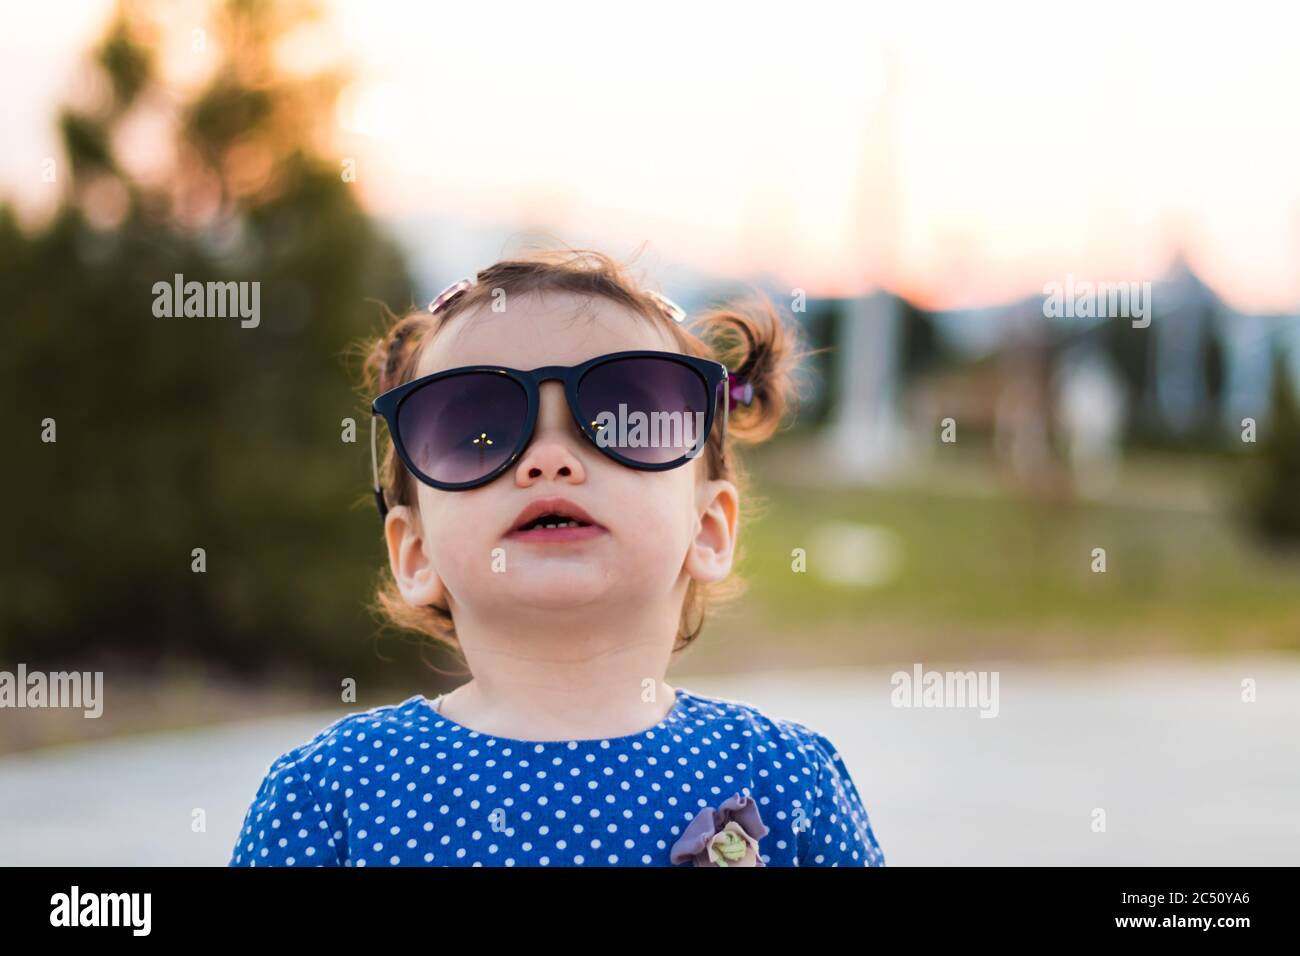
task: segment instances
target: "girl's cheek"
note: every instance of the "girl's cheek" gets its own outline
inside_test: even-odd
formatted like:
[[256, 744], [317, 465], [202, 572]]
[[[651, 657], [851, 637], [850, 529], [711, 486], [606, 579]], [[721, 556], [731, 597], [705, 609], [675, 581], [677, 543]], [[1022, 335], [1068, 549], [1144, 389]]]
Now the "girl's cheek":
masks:
[[636, 530], [637, 552], [641, 564], [675, 570], [673, 566], [681, 557], [689, 543], [694, 522], [691, 490], [674, 482], [666, 482], [651, 493], [637, 497], [620, 516], [625, 526]]
[[450, 569], [469, 565], [468, 554], [479, 546], [469, 529], [457, 526], [451, 516], [441, 519], [436, 514], [425, 524], [424, 534], [430, 556], [441, 567]]
[[476, 512], [474, 508], [453, 505], [430, 509], [423, 525], [423, 532], [432, 558], [442, 577], [450, 582], [465, 583], [492, 575], [495, 548], [506, 548], [507, 544], [502, 538], [499, 518]]

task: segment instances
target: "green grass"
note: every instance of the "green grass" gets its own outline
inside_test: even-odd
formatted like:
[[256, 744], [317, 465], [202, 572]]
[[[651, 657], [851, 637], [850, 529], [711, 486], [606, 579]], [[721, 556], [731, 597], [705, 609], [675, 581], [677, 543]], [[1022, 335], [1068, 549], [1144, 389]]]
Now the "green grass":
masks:
[[[1177, 510], [1153, 504], [1150, 494], [1110, 503], [1042, 504], [1000, 493], [973, 495], [912, 488], [809, 489], [761, 477], [780, 470], [755, 468], [755, 491], [766, 500], [765, 514], [742, 529], [742, 573], [751, 587], [731, 617], [717, 620], [718, 643], [733, 653], [739, 648], [767, 663], [789, 663], [792, 655], [878, 662], [927, 655], [989, 654], [1030, 657], [1275, 649], [1300, 650], [1300, 561], [1271, 556], [1257, 547], [1225, 514], [1211, 510]], [[886, 529], [895, 535], [901, 558], [895, 575], [868, 588], [837, 584], [820, 573], [830, 555], [818, 553], [818, 528], [837, 521]], [[1106, 549], [1106, 573], [1092, 572], [1092, 549]], [[793, 550], [807, 551], [807, 572], [792, 571]], [[721, 665], [700, 641], [699, 663]]]

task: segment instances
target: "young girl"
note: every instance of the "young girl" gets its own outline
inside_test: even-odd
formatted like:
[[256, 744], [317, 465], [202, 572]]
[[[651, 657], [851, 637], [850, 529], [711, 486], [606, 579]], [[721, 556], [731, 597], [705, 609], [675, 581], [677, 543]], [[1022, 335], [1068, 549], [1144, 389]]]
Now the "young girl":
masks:
[[706, 602], [736, 582], [731, 577], [744, 479], [730, 442], [763, 440], [780, 424], [791, 388], [792, 338], [770, 303], [711, 310], [688, 332], [682, 311], [667, 298], [639, 287], [623, 266], [597, 252], [541, 253], [498, 263], [448, 288], [426, 311], [405, 316], [376, 344], [367, 363], [375, 417], [383, 417], [391, 441], [380, 470], [372, 431], [375, 492], [390, 560], [378, 601], [393, 622], [425, 633], [461, 654], [473, 679], [432, 702], [421, 695], [342, 718], [273, 762], [246, 815], [230, 865], [459, 866], [871, 866], [885, 863], [855, 785], [831, 740], [798, 722], [767, 716], [750, 704], [700, 695], [663, 682], [672, 655], [700, 634]]

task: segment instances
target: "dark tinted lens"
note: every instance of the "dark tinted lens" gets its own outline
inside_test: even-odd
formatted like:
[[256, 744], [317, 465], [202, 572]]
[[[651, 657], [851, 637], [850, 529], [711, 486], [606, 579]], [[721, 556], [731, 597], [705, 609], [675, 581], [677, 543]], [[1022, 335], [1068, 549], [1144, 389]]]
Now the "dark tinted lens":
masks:
[[415, 467], [434, 480], [450, 483], [462, 483], [484, 477], [506, 461], [518, 444], [527, 418], [527, 399], [523, 386], [501, 374], [477, 372], [437, 380], [414, 391], [400, 405], [397, 415], [397, 427], [406, 452]]
[[579, 404], [584, 418], [596, 432], [598, 444], [612, 449], [634, 461], [647, 464], [663, 464], [683, 458], [702, 443], [709, 409], [709, 396], [704, 378], [692, 368], [669, 359], [647, 357], [620, 359], [598, 365], [583, 378], [578, 389]]

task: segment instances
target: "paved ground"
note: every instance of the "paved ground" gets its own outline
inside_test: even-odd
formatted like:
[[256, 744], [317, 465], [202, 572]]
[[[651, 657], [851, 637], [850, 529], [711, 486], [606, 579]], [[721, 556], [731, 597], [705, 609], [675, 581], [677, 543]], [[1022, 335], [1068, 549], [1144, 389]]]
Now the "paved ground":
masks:
[[[696, 692], [752, 702], [773, 716], [794, 718], [819, 730], [835, 742], [855, 777], [890, 865], [951, 864], [1292, 865], [1300, 863], [1300, 659], [1251, 658], [1212, 662], [1145, 662], [1098, 666], [998, 667], [999, 715], [986, 720], [975, 710], [894, 708], [888, 671], [843, 671], [749, 675], [732, 679], [671, 677], [669, 682]], [[60, 748], [0, 760], [0, 864], [225, 864], [247, 806], [271, 759], [345, 713], [341, 710], [285, 719], [237, 723], [211, 730], [133, 738], [82, 748]], [[1258, 701], [1243, 703], [1240, 684], [1248, 677], [1256, 682]], [[192, 832], [194, 809], [206, 811], [206, 832]], [[1092, 832], [1093, 811], [1105, 810], [1106, 833]]]

